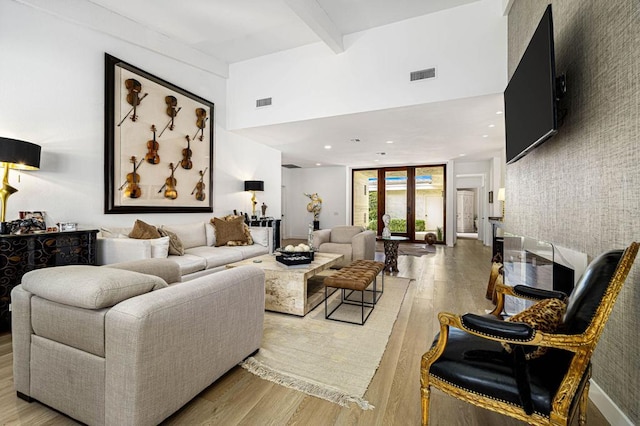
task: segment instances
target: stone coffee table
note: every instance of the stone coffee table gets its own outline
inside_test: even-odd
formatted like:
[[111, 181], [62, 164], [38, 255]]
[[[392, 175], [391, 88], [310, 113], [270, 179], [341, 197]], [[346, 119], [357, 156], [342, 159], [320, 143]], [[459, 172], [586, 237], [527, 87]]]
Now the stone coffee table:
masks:
[[245, 265], [255, 266], [265, 271], [265, 310], [291, 314], [301, 316], [305, 315], [324, 300], [324, 287], [320, 280], [310, 280], [314, 276], [339, 262], [343, 256], [342, 254], [324, 253], [315, 252], [313, 261], [306, 265], [286, 266], [276, 261], [275, 254], [268, 254], [229, 264], [225, 267], [230, 268]]

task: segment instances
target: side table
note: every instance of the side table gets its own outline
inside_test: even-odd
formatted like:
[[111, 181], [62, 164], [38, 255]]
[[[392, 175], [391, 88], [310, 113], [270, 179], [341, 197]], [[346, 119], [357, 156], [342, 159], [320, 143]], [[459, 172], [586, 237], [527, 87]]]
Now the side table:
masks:
[[383, 241], [385, 254], [385, 266], [384, 270], [390, 272], [397, 272], [399, 271], [397, 266], [398, 248], [400, 241], [407, 241], [408, 237], [394, 236], [389, 237], [377, 237], [378, 240]]
[[96, 238], [98, 230], [77, 230], [79, 231], [49, 232], [15, 235], [0, 235], [0, 330], [9, 330], [11, 322], [10, 303], [11, 290], [20, 283], [23, 275], [31, 270], [48, 267], [77, 264], [96, 265]]

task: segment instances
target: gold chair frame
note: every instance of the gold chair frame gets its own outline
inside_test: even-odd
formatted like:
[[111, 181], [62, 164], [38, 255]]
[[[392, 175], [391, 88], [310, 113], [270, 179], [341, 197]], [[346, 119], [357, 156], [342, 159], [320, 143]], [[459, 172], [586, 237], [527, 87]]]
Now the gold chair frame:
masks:
[[[431, 386], [449, 395], [480, 407], [535, 425], [568, 425], [573, 418], [577, 409], [579, 413], [579, 425], [586, 425], [586, 412], [588, 401], [589, 380], [591, 376], [590, 359], [613, 308], [614, 303], [627, 277], [637, 253], [639, 244], [634, 242], [624, 252], [593, 319], [584, 333], [575, 335], [553, 334], [537, 331], [529, 342], [515, 341], [477, 333], [463, 326], [461, 315], [444, 312], [439, 313], [440, 333], [437, 343], [423, 355], [421, 363], [421, 387], [422, 425], [428, 426]], [[523, 408], [457, 387], [429, 374], [430, 367], [443, 353], [447, 344], [450, 326], [478, 336], [500, 342], [541, 346], [571, 351], [575, 354], [557, 392], [552, 402], [551, 412], [548, 418], [538, 413], [526, 414]], [[496, 307], [491, 313], [497, 317], [501, 314], [504, 306], [505, 295], [519, 297], [523, 296], [514, 292], [512, 287], [506, 286], [499, 277], [495, 287], [497, 296]], [[571, 405], [576, 396], [580, 397], [579, 402], [571, 411]], [[580, 384], [586, 373], [585, 385], [581, 388]]]

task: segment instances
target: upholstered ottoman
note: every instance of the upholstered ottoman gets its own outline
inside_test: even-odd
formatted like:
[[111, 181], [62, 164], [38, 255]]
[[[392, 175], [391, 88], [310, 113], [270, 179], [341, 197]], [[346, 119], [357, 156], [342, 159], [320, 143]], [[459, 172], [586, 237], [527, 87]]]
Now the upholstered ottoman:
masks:
[[[377, 298], [375, 281], [377, 273], [374, 269], [344, 267], [335, 274], [324, 279], [325, 293], [325, 318], [337, 321], [352, 323], [362, 325], [364, 324], [374, 309]], [[361, 308], [361, 322], [338, 319], [332, 316], [340, 307], [345, 305], [359, 305]], [[328, 305], [328, 288], [338, 288], [341, 291], [339, 304], [330, 312]], [[371, 302], [365, 302], [365, 291], [371, 283], [374, 283], [373, 290], [373, 298]], [[360, 292], [360, 299], [359, 303], [351, 298], [352, 292]], [[364, 316], [367, 309], [368, 313]]]

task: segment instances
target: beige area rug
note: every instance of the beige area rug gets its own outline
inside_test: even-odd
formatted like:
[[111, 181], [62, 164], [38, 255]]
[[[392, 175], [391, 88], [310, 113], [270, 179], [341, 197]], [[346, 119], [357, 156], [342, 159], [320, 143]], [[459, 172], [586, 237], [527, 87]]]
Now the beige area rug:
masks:
[[[363, 397], [380, 363], [410, 282], [408, 278], [385, 276], [384, 293], [364, 326], [349, 324], [325, 319], [324, 302], [303, 318], [284, 314], [266, 312], [263, 342], [259, 352], [242, 363], [242, 367], [262, 378], [293, 389], [345, 406], [355, 402], [363, 409], [374, 409]], [[334, 314], [349, 315], [350, 319], [360, 320], [360, 307], [343, 306]], [[339, 293], [337, 292], [329, 298], [330, 306], [337, 304]], [[356, 308], [353, 312], [342, 310]]]

